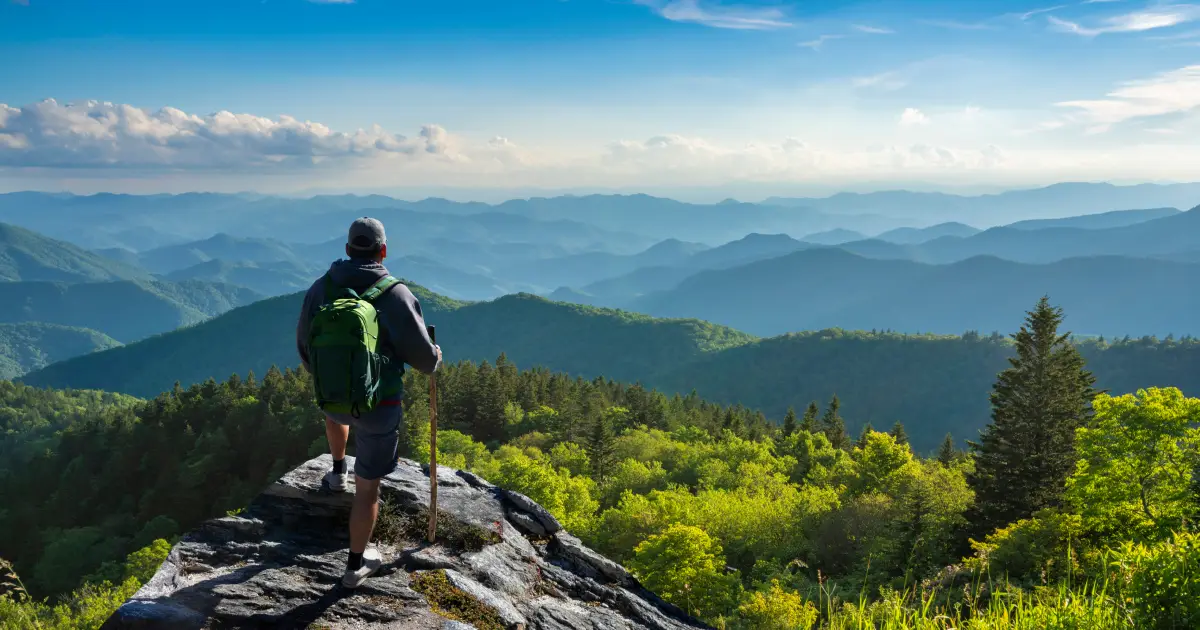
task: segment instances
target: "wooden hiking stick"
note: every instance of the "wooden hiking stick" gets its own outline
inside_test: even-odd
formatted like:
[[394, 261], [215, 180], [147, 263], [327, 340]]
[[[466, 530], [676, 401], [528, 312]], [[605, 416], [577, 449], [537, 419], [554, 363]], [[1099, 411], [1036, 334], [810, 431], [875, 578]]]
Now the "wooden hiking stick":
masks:
[[[430, 435], [430, 502], [428, 532], [428, 542], [433, 543], [436, 538], [437, 492], [437, 402], [436, 372], [431, 372], [429, 378]], [[427, 329], [430, 338], [436, 345], [435, 332], [435, 326], [429, 325]]]

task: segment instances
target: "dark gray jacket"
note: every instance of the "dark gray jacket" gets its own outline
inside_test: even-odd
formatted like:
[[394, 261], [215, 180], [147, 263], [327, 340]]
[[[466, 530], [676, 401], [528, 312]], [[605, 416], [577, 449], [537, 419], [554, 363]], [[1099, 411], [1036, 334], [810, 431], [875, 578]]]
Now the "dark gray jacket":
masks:
[[[389, 393], [399, 392], [404, 362], [424, 373], [431, 373], [436, 367], [437, 351], [427, 332], [419, 301], [407, 287], [401, 283], [393, 286], [373, 302], [380, 319], [380, 353], [389, 359], [391, 368], [384, 374], [383, 390]], [[342, 259], [331, 264], [329, 271], [333, 282], [361, 293], [389, 273], [384, 265], [370, 260]], [[297, 349], [305, 369], [311, 371], [306, 347], [311, 321], [316, 311], [324, 301], [324, 277], [316, 280], [306, 294], [298, 321], [296, 333]]]

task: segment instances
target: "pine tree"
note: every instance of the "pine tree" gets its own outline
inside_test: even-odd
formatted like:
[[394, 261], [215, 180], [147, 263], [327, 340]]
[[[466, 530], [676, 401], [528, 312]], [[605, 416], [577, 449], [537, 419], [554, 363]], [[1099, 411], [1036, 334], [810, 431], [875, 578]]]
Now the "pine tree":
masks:
[[1062, 310], [1049, 304], [1044, 296], [1028, 314], [1024, 325], [1013, 335], [1017, 356], [1009, 359], [1010, 367], [1000, 373], [991, 394], [992, 421], [985, 429], [979, 442], [969, 442], [977, 464], [968, 481], [977, 496], [971, 519], [975, 535], [985, 535], [996, 528], [1029, 516], [1038, 510], [1061, 505], [1066, 478], [1075, 468], [1075, 430], [1087, 423], [1091, 415], [1091, 401], [1098, 392], [1093, 387], [1095, 379], [1085, 368], [1085, 361], [1070, 340], [1070, 334], [1057, 332], [1063, 320]]
[[874, 430], [871, 423], [867, 422], [864, 426], [856, 443], [856, 447], [861, 448], [865, 448], [869, 436]]
[[896, 443], [899, 444], [909, 445], [909, 440], [907, 434], [902, 422], [896, 421], [889, 434], [894, 438]]
[[585, 448], [589, 458], [593, 479], [598, 483], [603, 483], [607, 478], [615, 458], [615, 437], [609, 413], [600, 413], [595, 415], [586, 439]]
[[841, 449], [847, 448], [849, 441], [843, 418], [839, 415], [840, 401], [835, 393], [832, 398], [826, 412], [821, 420], [821, 429], [834, 447]]
[[506, 432], [504, 409], [508, 401], [505, 396], [499, 372], [485, 361], [481, 364], [477, 373], [477, 406], [474, 424], [471, 429], [471, 436], [478, 441], [485, 443], [504, 439]]
[[795, 433], [797, 426], [797, 418], [793, 407], [789, 407], [784, 420], [782, 432], [784, 436], [789, 436]]
[[819, 413], [819, 409], [816, 402], [812, 401], [807, 408], [800, 425], [800, 429], [809, 433], [817, 433], [817, 418]]
[[741, 435], [742, 431], [742, 420], [740, 414], [735, 413], [734, 407], [731, 407], [727, 409], [722, 425], [723, 429], [731, 431], [735, 435]]
[[938, 451], [937, 460], [947, 467], [952, 465], [958, 458], [958, 451], [951, 433], [947, 433]]

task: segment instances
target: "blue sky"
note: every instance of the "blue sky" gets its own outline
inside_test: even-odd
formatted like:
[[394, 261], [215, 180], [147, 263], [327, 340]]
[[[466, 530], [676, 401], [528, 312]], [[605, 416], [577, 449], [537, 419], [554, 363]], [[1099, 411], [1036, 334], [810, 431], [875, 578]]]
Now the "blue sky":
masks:
[[930, 182], [939, 185], [1034, 185], [1059, 180], [1182, 181], [1200, 169], [1200, 4], [1122, 1], [717, 2], [702, 0], [325, 1], [283, 0], [140, 1], [0, 0], [0, 159], [0, 188], [63, 188], [83, 190], [360, 189], [413, 186], [562, 188], [817, 184]]

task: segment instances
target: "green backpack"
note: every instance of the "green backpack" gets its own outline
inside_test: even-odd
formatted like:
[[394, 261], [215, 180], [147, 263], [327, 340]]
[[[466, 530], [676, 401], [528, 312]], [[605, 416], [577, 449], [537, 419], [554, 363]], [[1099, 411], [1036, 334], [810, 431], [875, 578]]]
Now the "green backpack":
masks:
[[387, 364], [387, 359], [378, 353], [379, 328], [378, 313], [371, 302], [400, 281], [389, 275], [377, 282], [360, 295], [351, 289], [337, 286], [327, 273], [325, 279], [325, 299], [311, 321], [308, 342], [309, 361], [313, 378], [316, 401], [320, 408], [328, 413], [349, 414], [355, 418], [374, 409], [379, 401], [383, 369]]

